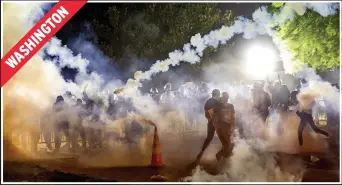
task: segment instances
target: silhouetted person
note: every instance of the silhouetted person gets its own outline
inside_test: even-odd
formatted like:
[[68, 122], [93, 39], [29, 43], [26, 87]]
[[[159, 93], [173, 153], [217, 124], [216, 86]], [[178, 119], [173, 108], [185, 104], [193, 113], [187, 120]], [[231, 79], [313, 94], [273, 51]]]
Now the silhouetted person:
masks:
[[76, 121], [77, 122], [72, 125], [72, 135], [71, 140], [72, 148], [75, 149], [78, 147], [78, 134], [80, 135], [82, 142], [82, 148], [86, 149], [86, 137], [84, 128], [82, 123], [83, 117], [85, 111], [81, 99], [77, 99], [76, 104], [74, 107], [75, 110], [77, 115]]
[[299, 92], [296, 90], [295, 90], [291, 92], [290, 95], [290, 105], [297, 105], [298, 103], [297, 96]]
[[204, 152], [210, 143], [213, 138], [215, 133], [215, 129], [213, 125], [213, 121], [211, 115], [209, 111], [213, 111], [217, 112], [219, 107], [220, 101], [220, 92], [218, 89], [214, 89], [212, 92], [212, 97], [206, 101], [204, 108], [205, 112], [205, 117], [206, 117], [208, 121], [207, 126], [207, 136], [205, 140], [201, 150], [197, 157], [196, 161], [199, 162]]
[[289, 103], [290, 97], [290, 92], [287, 86], [283, 84], [280, 89], [279, 92], [279, 105], [277, 106], [280, 106], [281, 110], [286, 111], [288, 110]]
[[51, 140], [53, 127], [54, 127], [52, 123], [51, 122], [51, 114], [50, 112], [46, 112], [42, 117], [40, 123], [41, 131], [46, 145], [48, 149], [48, 151], [52, 151], [53, 149], [52, 150]]
[[298, 129], [298, 137], [299, 145], [302, 146], [303, 144], [303, 139], [302, 134], [306, 124], [310, 124], [308, 125], [317, 133], [319, 133], [328, 137], [329, 137], [329, 134], [325, 131], [320, 129], [315, 125], [312, 114], [312, 108], [314, 104], [314, 100], [310, 97], [306, 98], [304, 94], [299, 100], [301, 101], [300, 108], [296, 113], [300, 118], [300, 123]]
[[58, 153], [61, 145], [61, 133], [59, 132], [63, 131], [65, 135], [68, 148], [70, 148], [69, 125], [69, 123], [66, 117], [65, 118], [65, 114], [59, 115], [57, 114], [61, 114], [64, 110], [65, 112], [66, 105], [62, 96], [58, 96], [55, 103], [53, 108], [55, 116], [57, 116], [57, 120], [55, 120], [55, 128], [54, 133], [55, 145], [55, 149]]
[[225, 158], [231, 155], [233, 147], [232, 143], [232, 139], [235, 127], [235, 112], [234, 105], [229, 103], [228, 102], [229, 96], [227, 92], [223, 92], [222, 95], [221, 99], [221, 103], [219, 104], [218, 111], [216, 116], [217, 120], [214, 120], [213, 124], [216, 132], [222, 144], [222, 148], [216, 155], [216, 156], [218, 162], [221, 158], [221, 157]]
[[301, 147], [303, 144], [303, 139], [302, 134], [306, 124], [307, 122], [311, 128], [317, 133], [319, 133], [328, 137], [329, 137], [329, 133], [328, 133], [325, 131], [318, 128], [315, 124], [313, 120], [312, 114], [310, 112], [302, 111], [303, 112], [297, 111], [296, 113], [300, 118], [301, 119], [300, 124], [298, 128], [298, 140]]
[[262, 118], [263, 122], [265, 122], [269, 114], [269, 108], [271, 105], [271, 99], [268, 93], [265, 92], [259, 84], [255, 84], [252, 91], [253, 107], [257, 114]]
[[102, 130], [104, 126], [104, 122], [101, 119], [99, 114], [94, 114], [91, 120], [92, 127], [89, 138], [90, 143], [89, 144], [91, 148], [97, 148], [95, 147], [102, 148], [103, 145], [102, 138], [103, 131]]
[[281, 83], [278, 81], [276, 82], [275, 82], [273, 86], [270, 87], [271, 99], [272, 108], [276, 108], [278, 106], [280, 97], [279, 96], [279, 92], [281, 87]]
[[109, 104], [106, 112], [109, 117], [113, 120], [117, 119], [116, 118], [117, 103], [114, 98], [114, 95], [110, 95], [108, 98], [108, 102]]

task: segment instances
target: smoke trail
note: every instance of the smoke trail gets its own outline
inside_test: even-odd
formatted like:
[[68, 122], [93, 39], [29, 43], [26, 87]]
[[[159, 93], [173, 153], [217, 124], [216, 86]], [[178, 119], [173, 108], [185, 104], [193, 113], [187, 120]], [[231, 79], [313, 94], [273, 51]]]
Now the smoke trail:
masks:
[[[36, 122], [35, 118], [39, 116], [33, 111], [40, 111], [39, 106], [46, 108], [50, 107], [53, 101], [55, 96], [67, 90], [71, 91], [79, 98], [84, 87], [89, 84], [87, 91], [93, 97], [98, 96], [98, 91], [112, 90], [120, 85], [120, 81], [109, 82], [97, 72], [87, 73], [87, 66], [89, 66], [91, 61], [84, 59], [79, 55], [75, 57], [73, 53], [66, 47], [61, 45], [61, 42], [57, 38], [53, 38], [45, 47], [49, 55], [57, 56], [62, 66], [67, 66], [77, 69], [79, 73], [76, 78], [76, 83], [65, 83], [59, 73], [59, 69], [54, 64], [44, 62], [38, 55], [30, 61], [38, 61], [25, 65], [21, 71], [5, 86], [4, 95], [4, 99], [7, 103], [4, 104], [6, 129], [15, 124], [20, 125], [24, 120], [28, 122]], [[243, 33], [245, 38], [252, 38], [258, 34], [272, 33], [270, 29], [266, 29], [261, 25], [241, 17], [230, 27], [223, 26], [220, 30], [213, 31], [203, 37], [198, 34], [191, 39], [191, 43], [184, 46], [183, 51], [179, 50], [172, 52], [167, 60], [159, 61], [153, 65], [149, 71], [143, 72], [139, 71], [134, 75], [134, 79], [129, 79], [125, 86], [128, 87], [124, 93], [132, 98], [133, 103], [143, 117], [154, 120], [163, 130], [169, 129], [169, 120], [180, 115], [176, 113], [166, 117], [161, 110], [162, 107], [157, 104], [149, 97], [138, 95], [137, 91], [141, 81], [145, 79], [149, 79], [154, 75], [160, 72], [168, 71], [169, 67], [179, 65], [181, 61], [188, 62], [192, 64], [199, 62], [204, 49], [211, 46], [216, 47], [220, 44], [225, 44], [230, 38], [236, 34]], [[8, 30], [6, 35], [23, 35], [24, 31], [17, 27], [19, 21], [25, 24], [26, 17], [15, 17], [14, 12], [22, 12], [18, 7], [6, 8], [6, 20], [9, 20], [4, 28]], [[294, 11], [303, 13], [306, 9], [305, 6], [294, 7], [287, 4], [278, 16], [282, 23], [294, 16]], [[260, 22], [269, 23], [264, 19], [273, 18], [270, 20], [277, 20], [270, 15], [262, 7], [259, 13], [254, 18]], [[20, 37], [5, 37], [5, 51], [11, 48]], [[20, 121], [17, 115], [14, 115], [12, 110], [19, 111], [24, 113]], [[125, 154], [130, 154], [130, 148], [121, 155], [117, 154], [119, 159], [125, 158]], [[24, 94], [18, 97], [12, 94], [16, 91]], [[191, 101], [185, 101], [181, 104], [189, 104], [194, 103]], [[247, 145], [243, 144], [235, 150], [242, 149]], [[183, 148], [192, 149], [194, 145], [190, 145]], [[12, 13], [16, 20], [8, 18]], [[177, 146], [177, 143], [172, 143], [168, 142], [169, 145]], [[204, 116], [194, 112], [194, 116]], [[206, 127], [206, 122], [202, 121], [202, 125]], [[168, 155], [180, 155], [177, 153], [171, 153]], [[258, 175], [267, 175], [270, 171]], [[270, 180], [260, 176], [261, 180]], [[238, 162], [245, 160], [242, 156]], [[84, 162], [88, 162], [89, 158], [85, 158]], [[120, 134], [123, 128], [118, 128]], [[15, 99], [18, 103], [13, 106]], [[131, 158], [138, 158], [136, 154]], [[17, 90], [20, 84], [24, 85]], [[234, 179], [241, 180], [240, 176]], [[325, 10], [330, 10], [330, 8], [322, 8]], [[237, 150], [236, 157], [240, 155]], [[29, 78], [28, 75], [36, 74]], [[32, 85], [32, 81], [38, 82]], [[111, 126], [115, 125], [119, 127], [115, 122]], [[248, 159], [249, 153], [245, 153]], [[93, 161], [96, 164], [101, 162]], [[107, 157], [100, 156], [102, 159]], [[287, 60], [290, 62], [293, 58]], [[170, 121], [172, 124], [176, 121]], [[178, 123], [185, 124], [182, 121]], [[258, 171], [261, 168], [256, 167]], [[292, 180], [288, 178], [284, 180]], [[100, 99], [103, 98], [100, 94]], [[35, 75], [42, 75], [38, 77]], [[26, 114], [28, 118], [25, 118]]]
[[[197, 34], [191, 38], [190, 43], [184, 45], [183, 51], [177, 50], [169, 54], [169, 58], [161, 61], [159, 60], [147, 71], [143, 72], [141, 71], [137, 71], [133, 79], [129, 79], [125, 86], [126, 89], [131, 88], [135, 89], [141, 80], [149, 79], [154, 75], [160, 72], [168, 71], [169, 67], [179, 65], [180, 62], [188, 62], [192, 64], [199, 62], [204, 50], [208, 47], [216, 47], [220, 44], [226, 44], [234, 35], [242, 33], [244, 38], [249, 39], [253, 38], [258, 35], [268, 34], [273, 37], [275, 42], [280, 47], [281, 57], [285, 63], [284, 66], [287, 71], [292, 72], [292, 65], [294, 58], [288, 51], [284, 43], [283, 43], [276, 37], [271, 29], [271, 27], [284, 24], [288, 21], [293, 19], [296, 13], [299, 15], [303, 15], [307, 9], [311, 9], [324, 16], [334, 15], [339, 7], [339, 3], [286, 3], [281, 9], [280, 13], [271, 14], [266, 11], [266, 7], [262, 7], [256, 10], [253, 14], [253, 21], [242, 17], [239, 17], [232, 26], [222, 26], [221, 29], [212, 31], [208, 34], [201, 37], [201, 35]], [[197, 48], [195, 50], [191, 47]]]
[[[122, 85], [120, 79], [111, 79], [112, 76], [105, 72], [106, 65], [111, 65], [108, 58], [104, 56], [99, 50], [87, 43], [87, 47], [80, 49], [92, 50], [92, 56], [90, 60], [83, 58], [79, 53], [76, 57], [73, 52], [64, 45], [55, 37], [48, 42], [40, 52], [31, 59], [29, 63], [22, 68], [4, 87], [4, 114], [5, 142], [6, 146], [11, 147], [21, 136], [22, 140], [30, 141], [33, 136], [40, 132], [40, 117], [46, 116], [49, 124], [46, 126], [53, 128], [53, 122], [60, 118], [69, 119], [71, 125], [76, 123], [75, 112], [78, 110], [71, 107], [67, 109], [60, 115], [50, 115], [51, 109], [57, 95], [64, 94], [65, 91], [70, 91], [78, 98], [82, 98], [82, 93], [86, 87], [86, 92], [91, 99], [95, 100], [96, 105], [100, 100], [105, 103], [105, 107], [94, 107], [100, 116], [101, 120], [108, 123], [108, 132], [125, 133], [122, 135], [131, 135], [135, 132], [130, 129], [121, 128], [110, 130], [114, 123], [108, 117], [105, 113], [108, 103], [108, 94], [112, 94], [112, 90]], [[4, 52], [8, 51], [25, 33], [44, 12], [39, 8], [45, 4], [27, 4], [5, 3], [4, 20], [5, 20], [4, 27], [5, 38], [4, 43]], [[141, 135], [142, 140], [138, 142], [136, 148], [120, 144], [120, 141], [116, 140], [117, 146], [116, 151], [122, 150], [122, 155], [130, 156], [135, 160], [123, 162], [120, 158], [113, 158], [112, 153], [107, 153], [94, 159], [84, 158], [84, 163], [91, 162], [97, 159], [99, 161], [92, 163], [99, 165], [109, 165], [127, 163], [135, 165], [145, 162], [147, 158], [142, 157], [147, 152], [149, 157], [150, 151], [148, 142], [144, 140], [145, 135]], [[162, 116], [159, 112], [160, 107], [154, 104], [152, 100], [137, 94], [133, 101], [135, 105], [142, 115], [149, 115], [155, 119], [162, 120]], [[78, 71], [74, 82], [65, 82], [60, 73], [61, 68], [67, 66]], [[52, 61], [42, 59], [45, 53], [56, 58]], [[99, 59], [101, 64], [89, 74], [88, 67], [94, 67]], [[12, 155], [10, 150], [5, 147], [5, 160]], [[26, 30], [17, 26], [19, 25], [28, 25]], [[145, 128], [142, 133], [152, 136]], [[129, 125], [130, 121], [128, 117], [128, 122], [124, 120], [124, 125]], [[30, 154], [29, 150], [25, 150], [25, 153]], [[84, 120], [86, 126], [88, 120]], [[20, 116], [16, 115], [20, 111]], [[26, 147], [30, 147], [28, 142]], [[54, 64], [59, 63], [58, 67]], [[17, 12], [23, 13], [18, 15]], [[151, 129], [151, 125], [147, 128]]]
[[[306, 74], [305, 78], [311, 80], [310, 84], [307, 88], [303, 88], [298, 96], [303, 96], [308, 93], [312, 98], [325, 97], [329, 102], [333, 104], [339, 114], [339, 92], [328, 83], [322, 81], [314, 71], [309, 72], [302, 66], [294, 66], [293, 63], [300, 64], [288, 48], [285, 42], [278, 38], [275, 33], [271, 28], [276, 25], [282, 25], [294, 18], [295, 14], [303, 15], [308, 7], [313, 10], [324, 16], [333, 15], [338, 8], [338, 4], [317, 4], [287, 3], [281, 10], [279, 14], [272, 15], [267, 12], [265, 7], [261, 7], [253, 13], [253, 22], [249, 20], [239, 17], [231, 27], [224, 27], [217, 31], [213, 31], [208, 35], [201, 38], [199, 34], [195, 36], [191, 39], [191, 44], [197, 48], [195, 49], [200, 57], [204, 49], [208, 46], [216, 47], [218, 43], [225, 44], [234, 33], [243, 33], [244, 38], [248, 39], [253, 38], [257, 35], [266, 33], [272, 37], [274, 42], [278, 47], [280, 51], [280, 55], [283, 61], [286, 72], [292, 73], [301, 69], [303, 74]], [[194, 171], [192, 176], [184, 179], [186, 181], [283, 181], [300, 181], [303, 171], [300, 161], [290, 168], [296, 170], [291, 172], [280, 170], [278, 165], [274, 161], [274, 156], [270, 155], [260, 155], [252, 149], [247, 151], [240, 148], [249, 148], [243, 144], [245, 140], [238, 140], [235, 144], [233, 156], [227, 161], [228, 166], [224, 167], [221, 175], [213, 176], [198, 168]], [[280, 137], [271, 138], [273, 134], [280, 135], [275, 133], [276, 129], [268, 128], [263, 125], [252, 125], [250, 120], [254, 120], [253, 115], [246, 110], [238, 110], [238, 112], [243, 112], [243, 130], [248, 133], [249, 128], [253, 130], [251, 133], [257, 133], [255, 129], [262, 130], [261, 134], [268, 139], [262, 143], [268, 147], [261, 150], [264, 153], [271, 150], [288, 152], [287, 153], [298, 152], [299, 148], [296, 139], [296, 132], [291, 132], [297, 130], [299, 121], [296, 115], [279, 115], [272, 122], [278, 122], [282, 119], [281, 123], [275, 123], [286, 132]], [[313, 146], [312, 143], [306, 143], [305, 148], [300, 148], [300, 150], [324, 150], [326, 144], [316, 136], [312, 138], [312, 133], [306, 131], [305, 136], [314, 139], [316, 143], [321, 143]], [[221, 89], [228, 89], [221, 85]], [[278, 143], [279, 140], [287, 142]], [[258, 145], [253, 144], [253, 148]], [[284, 167], [290, 167], [285, 164]], [[286, 116], [288, 120], [284, 119]]]

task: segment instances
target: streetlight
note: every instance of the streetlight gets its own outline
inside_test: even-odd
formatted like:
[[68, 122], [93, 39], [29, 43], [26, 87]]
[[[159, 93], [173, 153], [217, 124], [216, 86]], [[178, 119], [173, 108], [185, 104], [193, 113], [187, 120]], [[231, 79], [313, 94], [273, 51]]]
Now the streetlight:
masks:
[[275, 70], [277, 57], [275, 52], [272, 50], [261, 45], [257, 45], [250, 47], [247, 51], [245, 58], [245, 72], [253, 78], [262, 79], [263, 79], [268, 75]]

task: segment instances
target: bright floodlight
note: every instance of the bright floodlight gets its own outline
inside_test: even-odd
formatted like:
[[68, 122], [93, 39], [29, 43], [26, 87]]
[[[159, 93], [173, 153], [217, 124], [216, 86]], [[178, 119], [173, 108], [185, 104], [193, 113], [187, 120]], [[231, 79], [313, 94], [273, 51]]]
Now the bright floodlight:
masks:
[[263, 78], [274, 70], [276, 60], [276, 56], [275, 52], [268, 48], [267, 48], [260, 46], [255, 46], [250, 48], [247, 52], [246, 59], [246, 72], [250, 75], [255, 78]]

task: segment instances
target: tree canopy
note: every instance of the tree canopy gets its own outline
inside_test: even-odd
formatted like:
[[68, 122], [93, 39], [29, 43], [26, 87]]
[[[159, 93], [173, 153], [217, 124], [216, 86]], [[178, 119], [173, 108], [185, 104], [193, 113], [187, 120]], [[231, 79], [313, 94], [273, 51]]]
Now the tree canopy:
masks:
[[[278, 36], [280, 36], [283, 40], [287, 41], [289, 47], [296, 56], [302, 63], [307, 64], [311, 67], [319, 71], [324, 71], [335, 68], [340, 66], [340, 57], [339, 48], [340, 44], [339, 31], [340, 33], [339, 26], [340, 22], [339, 15], [339, 11], [335, 15], [324, 17], [317, 13], [309, 9], [303, 16], [296, 15], [294, 19], [288, 22], [284, 25], [276, 28]], [[273, 3], [269, 10], [271, 12], [275, 12], [279, 10], [285, 3]]]
[[[206, 34], [211, 30], [225, 24], [230, 24], [232, 20], [231, 11], [221, 12], [215, 3], [169, 3], [165, 4], [161, 3], [157, 4], [126, 4], [117, 4], [109, 7], [105, 13], [108, 20], [107, 22], [95, 19], [91, 23], [94, 31], [98, 38], [98, 44], [102, 51], [108, 56], [117, 58], [121, 58], [127, 56], [134, 55], [138, 58], [146, 58], [152, 61], [167, 58], [169, 53], [177, 49], [182, 49], [184, 44], [189, 42], [191, 37], [197, 33]], [[204, 54], [210, 53], [210, 48]], [[127, 65], [126, 61], [123, 65]]]

